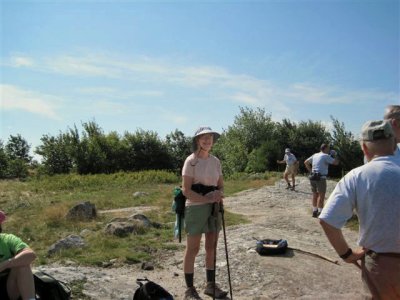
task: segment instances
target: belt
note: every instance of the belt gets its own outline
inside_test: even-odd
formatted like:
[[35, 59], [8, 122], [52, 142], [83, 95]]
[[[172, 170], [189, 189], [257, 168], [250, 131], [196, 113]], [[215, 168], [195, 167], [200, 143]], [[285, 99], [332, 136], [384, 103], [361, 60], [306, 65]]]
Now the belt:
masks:
[[366, 255], [367, 255], [374, 259], [378, 257], [378, 256], [395, 257], [400, 258], [400, 253], [392, 253], [388, 252], [384, 253], [378, 253], [372, 250], [368, 250], [366, 253]]

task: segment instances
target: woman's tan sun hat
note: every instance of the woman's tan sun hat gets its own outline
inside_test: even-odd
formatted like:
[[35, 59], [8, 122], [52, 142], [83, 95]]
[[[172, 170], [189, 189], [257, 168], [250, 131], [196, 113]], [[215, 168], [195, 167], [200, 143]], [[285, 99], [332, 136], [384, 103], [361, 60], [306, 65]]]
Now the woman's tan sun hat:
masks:
[[200, 126], [195, 132], [192, 142], [192, 150], [195, 151], [197, 150], [197, 145], [196, 141], [197, 137], [198, 137], [204, 134], [213, 134], [213, 142], [215, 143], [220, 136], [221, 135], [217, 132], [211, 129], [211, 127], [207, 126]]

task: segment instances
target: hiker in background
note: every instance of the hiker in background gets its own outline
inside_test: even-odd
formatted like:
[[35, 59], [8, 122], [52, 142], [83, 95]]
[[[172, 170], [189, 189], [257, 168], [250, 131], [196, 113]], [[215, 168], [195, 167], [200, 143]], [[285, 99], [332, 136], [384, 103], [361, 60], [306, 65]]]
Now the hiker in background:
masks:
[[327, 144], [322, 144], [320, 148], [320, 152], [314, 154], [304, 161], [305, 166], [310, 173], [310, 183], [313, 195], [312, 198], [312, 204], [313, 208], [312, 217], [316, 218], [320, 214], [322, 209], [324, 205], [324, 201], [327, 187], [326, 180], [328, 173], [329, 165], [338, 165], [339, 161], [336, 156], [337, 156], [334, 150], [330, 151], [330, 146]]
[[389, 121], [391, 125], [394, 132], [395, 138], [397, 144], [397, 148], [395, 150], [395, 155], [397, 159], [398, 164], [400, 165], [400, 105], [390, 105], [386, 107], [384, 115], [384, 119]]
[[[36, 256], [32, 249], [18, 237], [12, 234], [0, 233], [0, 299], [5, 300], [10, 299], [35, 300], [35, 292], [34, 281], [31, 267], [31, 263], [35, 260]], [[0, 232], [2, 232], [2, 224], [6, 219], [4, 212], [0, 211]]]
[[[400, 167], [396, 162], [394, 151], [395, 140], [393, 131], [388, 121], [368, 121], [363, 125], [360, 144], [368, 163], [352, 170], [341, 179], [330, 196], [319, 218], [320, 223], [333, 247], [342, 259], [348, 263], [353, 263], [361, 267], [364, 293], [364, 299], [400, 299], [400, 203], [399, 199], [400, 191]], [[359, 248], [351, 249], [344, 237], [341, 229], [353, 215], [354, 209], [358, 216], [360, 232], [358, 242]], [[361, 259], [361, 266], [357, 263]]]
[[[294, 154], [293, 154], [289, 148], [285, 148], [285, 154], [283, 160], [277, 160], [278, 165], [279, 164], [285, 164], [286, 162], [286, 166], [283, 177], [287, 183], [287, 185], [286, 189], [290, 189], [294, 191], [295, 189], [295, 176], [297, 175], [297, 171], [299, 166], [299, 163], [297, 159]], [[289, 175], [291, 176], [292, 180], [292, 186], [290, 183], [289, 179]]]
[[[218, 158], [210, 154], [213, 145], [220, 135], [209, 127], [200, 127], [195, 133], [193, 140], [193, 153], [186, 158], [182, 171], [182, 192], [187, 197], [185, 211], [185, 228], [187, 235], [186, 246], [183, 265], [186, 285], [185, 299], [201, 299], [194, 285], [194, 265], [196, 256], [199, 252], [201, 239], [203, 234], [205, 235], [205, 257], [206, 279], [207, 283], [204, 292], [207, 296], [213, 296], [215, 287], [215, 297], [218, 299], [226, 297], [227, 293], [221, 289], [215, 282], [215, 252], [220, 229], [221, 229], [221, 217], [219, 208], [216, 207], [215, 203], [222, 205], [223, 197], [223, 176], [220, 162]], [[203, 187], [205, 191], [212, 190], [205, 193], [197, 190], [193, 191], [194, 185]]]

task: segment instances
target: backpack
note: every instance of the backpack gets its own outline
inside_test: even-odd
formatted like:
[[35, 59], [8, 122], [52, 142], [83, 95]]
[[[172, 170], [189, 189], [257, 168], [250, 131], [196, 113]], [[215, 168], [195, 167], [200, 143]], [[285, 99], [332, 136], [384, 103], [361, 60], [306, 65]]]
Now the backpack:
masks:
[[[162, 287], [156, 283], [147, 279], [148, 278], [141, 279], [137, 278], [136, 282], [139, 286], [135, 292], [133, 298], [133, 300], [174, 300], [173, 296], [167, 291]], [[142, 282], [146, 281], [146, 283]]]
[[42, 271], [34, 271], [33, 274], [34, 278], [34, 282], [37, 299], [42, 300], [69, 300], [71, 296], [71, 288], [64, 282], [58, 280], [52, 276]]
[[269, 239], [266, 239], [262, 240], [257, 240], [256, 245], [256, 252], [260, 254], [261, 255], [271, 255], [284, 254], [288, 248], [288, 244], [286, 240], [281, 239], [277, 240]]
[[174, 190], [173, 195], [174, 193], [174, 198], [173, 207], [172, 205], [173, 210], [176, 214], [176, 220], [177, 234], [176, 234], [179, 238], [179, 242], [181, 242], [181, 235], [185, 209], [186, 198], [183, 193], [181, 188], [177, 186]]
[[184, 216], [186, 198], [183, 193], [181, 188], [180, 187], [176, 187], [174, 190], [174, 210], [176, 213], [177, 214]]

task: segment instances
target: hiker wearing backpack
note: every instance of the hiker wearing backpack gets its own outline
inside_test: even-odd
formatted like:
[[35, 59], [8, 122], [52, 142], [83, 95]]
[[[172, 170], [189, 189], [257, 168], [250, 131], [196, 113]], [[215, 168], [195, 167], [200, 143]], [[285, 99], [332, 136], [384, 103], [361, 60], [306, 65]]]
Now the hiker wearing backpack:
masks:
[[310, 173], [309, 179], [313, 195], [312, 198], [312, 204], [313, 208], [312, 217], [317, 218], [321, 212], [324, 205], [327, 184], [326, 183], [326, 177], [327, 179], [329, 165], [338, 165], [339, 163], [336, 152], [334, 150], [330, 150], [330, 144], [322, 144], [320, 147], [320, 152], [314, 154], [305, 160], [304, 164], [307, 169]]
[[24, 242], [18, 237], [12, 234], [1, 233], [2, 231], [2, 224], [6, 219], [4, 212], [0, 211], [0, 299], [4, 300], [10, 299], [35, 300], [35, 291], [34, 280], [31, 268], [31, 264], [36, 258], [34, 251]]
[[220, 135], [209, 127], [200, 127], [195, 133], [193, 139], [193, 153], [186, 158], [182, 171], [182, 189], [183, 193], [187, 199], [185, 206], [185, 230], [187, 234], [186, 246], [183, 265], [186, 285], [185, 300], [196, 299], [202, 299], [199, 295], [194, 285], [194, 267], [195, 259], [199, 251], [202, 236], [204, 233], [205, 239], [205, 248], [206, 286], [204, 292], [207, 295], [213, 297], [214, 293], [217, 299], [225, 298], [228, 293], [220, 289], [220, 288], [215, 282], [215, 267], [216, 247], [220, 229], [221, 229], [221, 214], [217, 205], [222, 204], [223, 198], [223, 179], [221, 165], [218, 158], [210, 154], [213, 145]]

